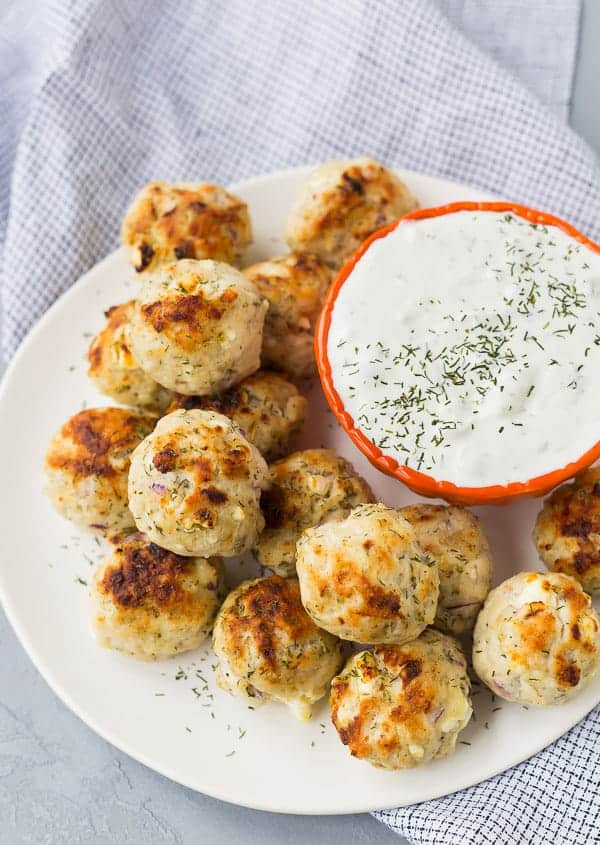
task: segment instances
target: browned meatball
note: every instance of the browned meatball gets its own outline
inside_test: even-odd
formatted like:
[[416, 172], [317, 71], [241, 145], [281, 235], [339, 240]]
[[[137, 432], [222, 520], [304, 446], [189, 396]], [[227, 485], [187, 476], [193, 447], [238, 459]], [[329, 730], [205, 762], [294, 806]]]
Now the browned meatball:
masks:
[[417, 202], [403, 182], [392, 172], [376, 161], [363, 158], [350, 161], [331, 161], [316, 169], [310, 176], [301, 195], [291, 211], [285, 228], [285, 239], [292, 249], [313, 252], [334, 269], [340, 268], [368, 236], [378, 229], [396, 220], [417, 207]]
[[302, 378], [312, 375], [316, 370], [313, 346], [313, 332], [331, 277], [331, 271], [316, 255], [296, 252], [270, 259], [247, 268], [243, 272], [269, 304], [264, 327], [262, 355], [262, 364], [282, 371], [294, 378]]
[[561, 573], [520, 572], [505, 581], [490, 592], [476, 623], [473, 642], [473, 666], [478, 676], [497, 694], [510, 701], [541, 706], [553, 705], [574, 697], [600, 666], [600, 623], [589, 598], [574, 579]]
[[119, 540], [108, 557], [97, 569], [92, 585], [90, 599], [92, 627], [100, 645], [143, 660], [165, 659], [182, 652], [197, 648], [209, 634], [223, 594], [223, 565], [219, 558], [212, 559], [181, 557], [152, 543], [143, 534], [135, 533]]
[[470, 686], [464, 657], [455, 639], [428, 628], [417, 639], [403, 645], [380, 645], [351, 657], [343, 671], [333, 680], [330, 699], [332, 719], [341, 740], [355, 757], [365, 760], [375, 766], [393, 770], [414, 767], [453, 752], [459, 732], [467, 725], [472, 714]]
[[589, 594], [600, 593], [600, 467], [594, 467], [580, 474], [574, 482], [560, 487], [547, 499], [537, 519], [533, 537], [541, 560], [552, 570], [565, 573], [575, 578]]
[[166, 388], [188, 395], [207, 395], [224, 390], [259, 369], [264, 317], [269, 306], [244, 275], [229, 265], [209, 260], [183, 260], [164, 266], [151, 273], [137, 301], [132, 316], [131, 341], [134, 354], [143, 370]]
[[171, 400], [173, 394], [142, 370], [130, 347], [131, 319], [135, 306], [135, 300], [127, 302], [109, 309], [106, 313], [107, 321], [105, 326], [92, 341], [88, 351], [89, 368], [88, 375], [100, 391], [121, 403], [158, 412], [162, 411]]
[[436, 560], [424, 553], [417, 541], [415, 531], [399, 510], [380, 504], [357, 505], [345, 519], [326, 523], [305, 530], [297, 542], [296, 565], [304, 607], [318, 626], [343, 639], [364, 643], [405, 643], [415, 638], [434, 620], [439, 594], [439, 575]]
[[138, 445], [152, 430], [157, 421], [154, 417], [119, 408], [84, 409], [64, 424], [51, 441], [46, 456], [46, 492], [60, 514], [85, 529], [102, 534], [110, 535], [135, 525], [128, 507], [127, 485], [131, 454]]
[[208, 396], [194, 396], [176, 395], [166, 413], [179, 409], [197, 409], [214, 411], [230, 418], [267, 460], [274, 460], [287, 452], [291, 438], [301, 430], [309, 403], [299, 392], [296, 387], [279, 374], [261, 369], [224, 393]]
[[268, 483], [268, 467], [257, 449], [247, 441], [238, 427], [227, 417], [210, 411], [194, 410], [177, 410], [159, 420], [154, 431], [141, 443], [132, 456], [129, 477], [129, 504], [139, 530], [147, 534], [151, 540], [175, 553], [187, 556], [209, 557], [213, 555], [231, 556], [242, 553], [253, 546], [264, 523], [259, 504], [261, 491]]
[[246, 203], [220, 186], [208, 183], [179, 183], [172, 185], [161, 182], [152, 182], [141, 190], [126, 213], [122, 227], [122, 241], [128, 251], [131, 262], [138, 272], [154, 269], [160, 264], [182, 259], [212, 259], [238, 265], [246, 248], [252, 241], [252, 230]]
[[413, 527], [417, 540], [423, 551], [436, 560], [440, 576], [440, 592], [434, 625], [454, 635], [460, 635], [471, 630], [491, 586], [493, 570], [491, 552], [480, 521], [473, 513], [462, 507], [424, 504], [418, 504], [400, 509], [400, 513]]
[[302, 606], [297, 579], [285, 579], [274, 575], [269, 577], [244, 582], [227, 597], [215, 622], [213, 640], [214, 650], [219, 659], [218, 682], [222, 688], [249, 701], [254, 705], [273, 700], [284, 702], [302, 719], [310, 718], [311, 705], [325, 695], [330, 680], [340, 668], [343, 659], [339, 640], [318, 628], [312, 621]]
[[374, 496], [368, 484], [355, 471], [351, 464], [332, 450], [322, 449], [310, 449], [293, 453], [270, 466], [271, 487], [262, 495], [261, 503], [266, 523], [258, 542], [257, 553], [260, 563], [283, 575], [295, 574], [296, 544], [303, 531], [320, 523], [344, 519], [357, 504], [374, 502]]

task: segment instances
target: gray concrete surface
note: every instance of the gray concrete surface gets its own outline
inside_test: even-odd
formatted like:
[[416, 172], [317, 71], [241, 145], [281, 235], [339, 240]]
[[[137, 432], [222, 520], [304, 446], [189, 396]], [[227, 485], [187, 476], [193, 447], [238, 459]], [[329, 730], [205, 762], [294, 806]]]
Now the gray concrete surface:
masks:
[[[89, 730], [53, 695], [25, 655], [4, 618], [0, 612], [0, 842], [15, 845], [22, 843], [124, 843], [208, 843], [216, 845], [235, 842], [251, 845], [310, 843], [321, 845], [338, 842], [375, 845], [401, 845], [402, 840], [367, 815], [336, 817], [277, 816], [234, 807], [181, 788], [119, 753]], [[586, 0], [572, 111], [572, 125], [600, 153], [600, 0]]]

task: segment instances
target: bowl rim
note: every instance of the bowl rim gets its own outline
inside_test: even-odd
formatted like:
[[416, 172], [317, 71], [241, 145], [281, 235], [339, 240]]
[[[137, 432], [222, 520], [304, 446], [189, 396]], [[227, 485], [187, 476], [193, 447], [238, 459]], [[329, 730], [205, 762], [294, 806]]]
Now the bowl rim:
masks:
[[576, 460], [562, 467], [527, 480], [477, 487], [462, 486], [449, 481], [441, 480], [400, 463], [394, 458], [386, 454], [367, 437], [346, 410], [343, 401], [335, 388], [332, 370], [328, 357], [327, 346], [332, 314], [339, 292], [358, 262], [375, 241], [385, 237], [405, 222], [425, 219], [463, 211], [510, 212], [533, 223], [560, 228], [563, 232], [600, 255], [600, 245], [591, 240], [570, 224], [559, 217], [514, 202], [482, 202], [460, 201], [421, 209], [409, 213], [370, 235], [346, 262], [336, 276], [329, 288], [315, 328], [314, 347], [318, 372], [325, 397], [337, 420], [358, 448], [377, 469], [401, 481], [415, 492], [427, 497], [443, 499], [450, 502], [465, 504], [500, 504], [519, 498], [543, 495], [588, 467], [600, 457], [600, 440]]

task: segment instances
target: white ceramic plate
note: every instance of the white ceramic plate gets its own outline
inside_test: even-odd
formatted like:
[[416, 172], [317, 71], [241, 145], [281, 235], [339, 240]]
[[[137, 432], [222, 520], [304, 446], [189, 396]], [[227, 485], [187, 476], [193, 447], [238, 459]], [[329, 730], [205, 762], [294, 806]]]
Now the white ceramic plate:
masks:
[[[6, 612], [28, 654], [57, 695], [101, 736], [141, 762], [188, 787], [233, 803], [273, 811], [310, 814], [354, 813], [419, 802], [467, 787], [515, 765], [566, 732], [600, 700], [600, 676], [570, 703], [541, 711], [493, 700], [490, 692], [475, 686], [475, 716], [452, 756], [412, 771], [392, 774], [351, 758], [331, 727], [326, 700], [320, 704], [311, 723], [296, 722], [285, 707], [274, 704], [252, 711], [216, 687], [211, 665], [215, 660], [208, 647], [162, 664], [142, 664], [96, 647], [88, 628], [86, 586], [94, 564], [103, 556], [104, 544], [80, 533], [52, 511], [42, 492], [42, 461], [48, 440], [58, 426], [81, 407], [109, 404], [87, 381], [85, 353], [91, 336], [102, 326], [104, 308], [134, 296], [138, 283], [120, 251], [106, 258], [76, 283], [41, 320], [24, 343], [5, 376], [0, 395], [0, 464], [2, 468], [0, 593]], [[250, 203], [256, 241], [251, 260], [285, 251], [280, 234], [288, 210], [307, 173], [307, 168], [256, 178], [233, 187]], [[539, 568], [530, 534], [539, 503], [527, 502], [508, 507], [480, 510], [495, 554], [497, 583], [519, 569]], [[298, 447], [329, 445], [350, 459], [384, 502], [396, 506], [416, 499], [401, 484], [374, 471], [333, 420], [316, 384], [311, 396], [311, 416]], [[474, 189], [415, 174], [401, 174], [424, 206], [460, 200], [491, 199]], [[255, 564], [235, 561], [229, 567], [232, 582], [257, 569]]]

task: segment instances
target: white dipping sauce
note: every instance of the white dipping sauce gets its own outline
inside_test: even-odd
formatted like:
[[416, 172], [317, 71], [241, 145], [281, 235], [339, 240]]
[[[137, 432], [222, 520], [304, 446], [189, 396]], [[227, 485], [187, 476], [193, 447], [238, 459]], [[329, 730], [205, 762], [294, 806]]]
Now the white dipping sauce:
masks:
[[478, 487], [527, 480], [560, 468], [578, 459], [600, 439], [600, 256], [556, 227], [546, 227], [507, 213], [465, 211], [400, 224], [393, 232], [372, 244], [341, 287], [333, 309], [328, 341], [328, 352], [334, 384], [355, 425], [387, 455], [408, 466], [458, 485]]

